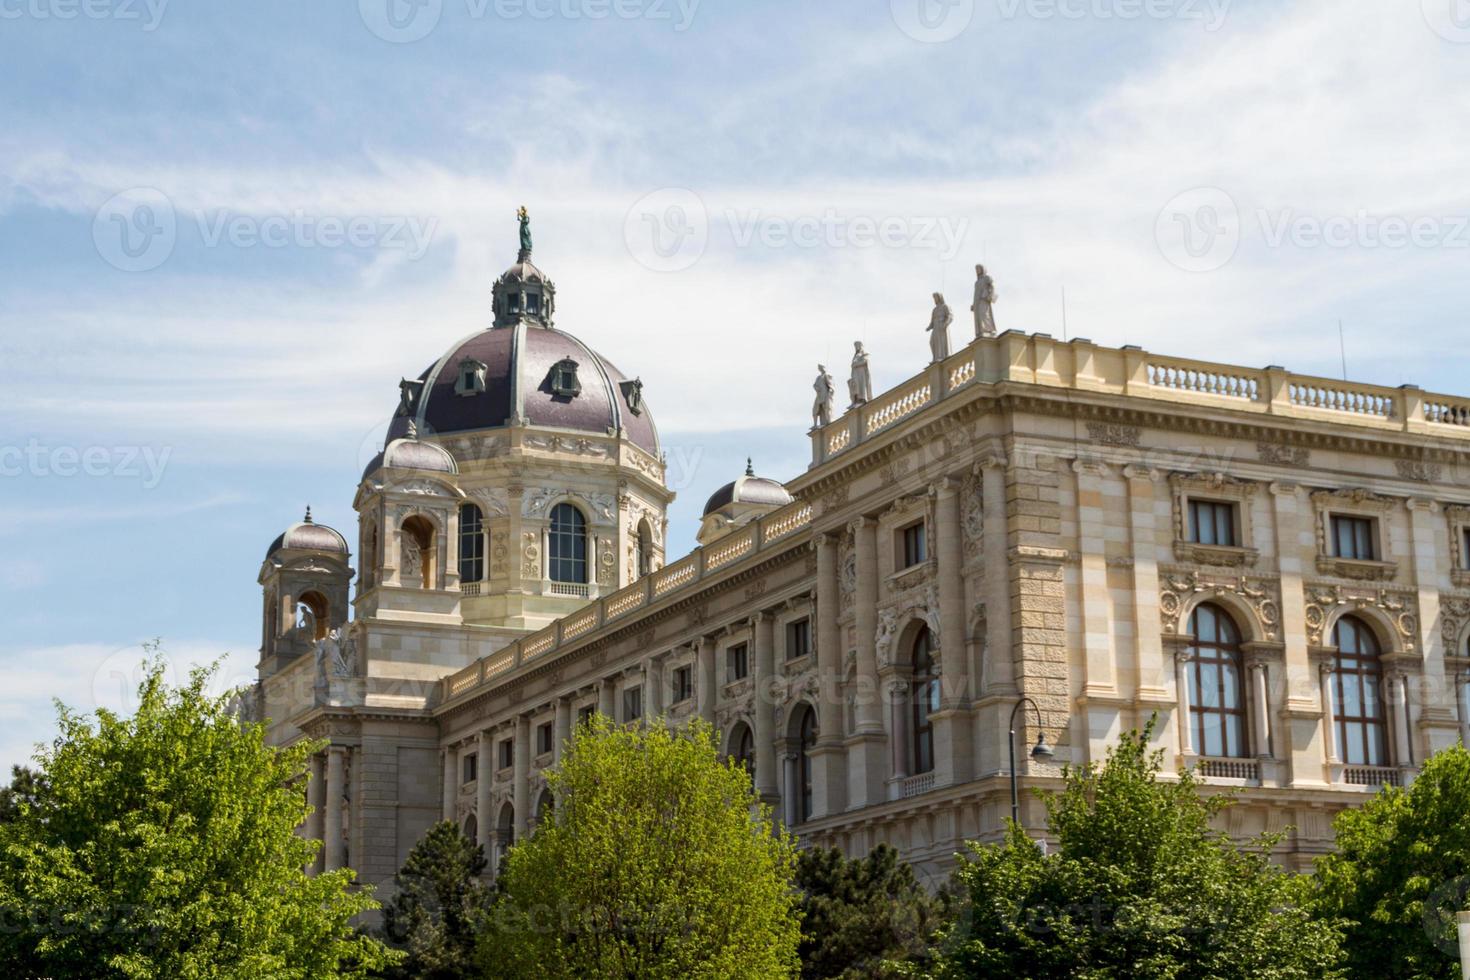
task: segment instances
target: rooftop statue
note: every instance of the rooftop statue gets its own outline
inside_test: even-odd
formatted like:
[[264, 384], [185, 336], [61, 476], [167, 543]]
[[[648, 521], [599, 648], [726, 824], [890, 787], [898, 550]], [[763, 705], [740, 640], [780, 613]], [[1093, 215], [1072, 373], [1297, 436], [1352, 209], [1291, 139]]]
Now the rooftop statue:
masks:
[[832, 421], [835, 392], [835, 386], [833, 380], [824, 365], [818, 364], [819, 374], [813, 385], [816, 395], [813, 407], [813, 423], [815, 428], [820, 428], [828, 425]]
[[854, 343], [855, 351], [851, 366], [851, 375], [848, 383], [851, 400], [851, 407], [856, 407], [867, 403], [872, 397], [872, 387], [868, 364], [869, 355], [864, 349], [861, 341]]
[[519, 223], [521, 262], [526, 260], [530, 257], [532, 250], [532, 241], [529, 214], [525, 207], [521, 206], [517, 212]]
[[995, 336], [997, 331], [993, 313], [993, 306], [997, 298], [993, 279], [986, 273], [984, 265], [975, 266], [977, 277], [974, 290], [972, 309], [974, 316], [976, 338]]
[[950, 353], [948, 332], [953, 316], [941, 293], [935, 292], [933, 296], [934, 305], [927, 331], [931, 334], [930, 339], [932, 359], [936, 363], [948, 358]]

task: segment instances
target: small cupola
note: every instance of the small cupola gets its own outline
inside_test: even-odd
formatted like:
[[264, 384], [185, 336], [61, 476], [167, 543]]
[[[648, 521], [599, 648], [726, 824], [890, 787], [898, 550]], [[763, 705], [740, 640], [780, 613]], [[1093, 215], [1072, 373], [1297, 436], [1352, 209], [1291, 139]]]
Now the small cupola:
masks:
[[792, 502], [793, 498], [779, 481], [757, 476], [749, 458], [744, 475], [717, 490], [706, 503], [697, 540], [702, 545], [707, 545], [763, 516]]
[[502, 273], [493, 288], [494, 328], [509, 327], [520, 323], [547, 328], [552, 328], [555, 303], [555, 284], [532, 263], [532, 242], [528, 212], [523, 206], [517, 213], [520, 226], [520, 246], [516, 263]]

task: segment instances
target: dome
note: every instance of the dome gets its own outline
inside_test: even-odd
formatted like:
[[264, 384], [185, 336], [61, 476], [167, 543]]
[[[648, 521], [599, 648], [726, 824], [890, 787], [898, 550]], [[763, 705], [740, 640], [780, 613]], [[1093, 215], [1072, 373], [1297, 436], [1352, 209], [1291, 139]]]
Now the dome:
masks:
[[780, 507], [791, 503], [793, 498], [780, 482], [756, 476], [749, 459], [745, 475], [717, 490], [709, 499], [702, 514], [707, 517], [722, 508], [734, 504], [746, 504], [764, 507]]
[[366, 478], [381, 467], [418, 470], [451, 474], [458, 474], [458, 468], [453, 456], [446, 450], [436, 444], [419, 441], [416, 437], [416, 426], [411, 421], [403, 425], [405, 436], [391, 440], [383, 451], [377, 454], [364, 470], [362, 478]]
[[328, 526], [314, 523], [308, 506], [303, 520], [290, 526], [272, 542], [267, 553], [267, 559], [282, 550], [314, 551], [347, 556], [349, 552], [347, 542], [340, 533]]
[[[395, 418], [388, 434], [394, 439], [406, 434], [411, 419], [420, 431], [437, 436], [505, 426], [518, 417], [527, 425], [585, 432], [605, 436], [620, 429], [631, 442], [656, 457], [660, 448], [653, 418], [642, 398], [642, 381], [630, 379], [571, 333], [522, 321], [477, 332], [459, 342], [419, 376], [408, 414]], [[521, 262], [512, 269], [535, 268]]]

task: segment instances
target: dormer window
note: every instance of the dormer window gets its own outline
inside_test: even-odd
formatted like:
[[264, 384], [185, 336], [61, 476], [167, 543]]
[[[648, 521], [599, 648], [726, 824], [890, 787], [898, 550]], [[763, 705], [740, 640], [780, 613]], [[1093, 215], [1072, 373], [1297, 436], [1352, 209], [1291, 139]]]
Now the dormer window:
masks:
[[551, 374], [551, 388], [554, 395], [565, 397], [575, 397], [581, 393], [581, 388], [577, 375], [578, 364], [569, 357], [558, 362], [553, 368]]
[[508, 311], [512, 314], [518, 314], [520, 311], [520, 295], [514, 292], [510, 292], [507, 297]]
[[465, 358], [459, 364], [459, 374], [455, 387], [456, 394], [463, 396], [470, 396], [484, 392], [486, 388], [486, 373], [488, 369], [486, 363], [470, 358]]
[[526, 312], [530, 315], [539, 315], [540, 311], [540, 298], [538, 294], [529, 292], [526, 296]]

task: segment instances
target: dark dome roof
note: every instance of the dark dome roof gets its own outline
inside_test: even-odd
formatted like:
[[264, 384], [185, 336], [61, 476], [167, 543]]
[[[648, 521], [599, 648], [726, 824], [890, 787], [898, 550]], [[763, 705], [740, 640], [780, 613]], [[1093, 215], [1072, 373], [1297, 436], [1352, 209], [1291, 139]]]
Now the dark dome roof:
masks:
[[780, 482], [755, 476], [752, 468], [748, 465], [746, 474], [716, 491], [707, 502], [702, 516], [707, 516], [725, 506], [736, 503], [779, 507], [791, 503], [793, 498]]
[[454, 474], [458, 473], [457, 465], [452, 455], [445, 449], [435, 444], [405, 437], [392, 440], [382, 452], [378, 453], [365, 469], [362, 475], [363, 480], [381, 467], [408, 469]]
[[[640, 397], [636, 413], [630, 405], [623, 384], [629, 380], [613, 365], [569, 333], [553, 328], [521, 323], [479, 331], [460, 342], [419, 377], [424, 386], [416, 399], [414, 417], [420, 433], [438, 435], [505, 426], [519, 412], [529, 425], [581, 431], [603, 435], [620, 427], [631, 442], [657, 457], [659, 449], [657, 432], [650, 410]], [[473, 360], [485, 365], [484, 391], [466, 395], [456, 391], [462, 361]], [[579, 392], [574, 395], [557, 394], [552, 388], [552, 368], [565, 359], [576, 363]], [[397, 417], [390, 428], [390, 439], [406, 434], [408, 417]], [[506, 274], [541, 275], [528, 261], [513, 267]]]
[[293, 524], [274, 540], [267, 551], [267, 559], [282, 550], [307, 550], [347, 556], [349, 552], [347, 543], [343, 536], [333, 528], [313, 522], [308, 508], [303, 521]]

